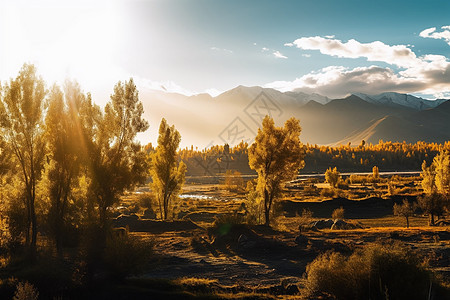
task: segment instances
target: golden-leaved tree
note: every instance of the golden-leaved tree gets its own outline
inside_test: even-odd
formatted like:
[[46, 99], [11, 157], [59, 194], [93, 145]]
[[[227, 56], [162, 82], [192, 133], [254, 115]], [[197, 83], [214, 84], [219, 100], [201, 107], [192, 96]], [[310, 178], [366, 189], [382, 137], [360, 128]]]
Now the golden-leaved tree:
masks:
[[47, 162], [48, 164], [46, 173], [48, 196], [50, 200], [49, 215], [49, 220], [50, 230], [55, 241], [58, 254], [62, 255], [62, 241], [70, 219], [76, 218], [68, 214], [71, 208], [70, 203], [73, 189], [77, 185], [80, 172], [87, 159], [86, 142], [86, 133], [87, 131], [85, 121], [87, 117], [88, 108], [92, 106], [89, 96], [84, 95], [77, 84], [67, 80], [63, 91], [56, 85], [50, 90], [48, 109], [45, 121], [46, 127], [47, 153]]
[[270, 214], [274, 201], [281, 191], [281, 186], [283, 182], [293, 179], [304, 165], [304, 148], [300, 141], [301, 128], [298, 119], [292, 118], [285, 122], [284, 127], [276, 127], [272, 118], [267, 116], [263, 119], [262, 128], [258, 129], [258, 133], [253, 144], [249, 147], [248, 154], [250, 168], [256, 171], [258, 175], [257, 189], [264, 200], [265, 225], [270, 226]]
[[428, 167], [425, 161], [423, 162], [421, 175], [422, 179], [421, 183], [424, 193], [423, 197], [419, 197], [418, 201], [421, 208], [424, 212], [428, 214], [430, 218], [429, 223], [430, 225], [434, 225], [434, 216], [441, 216], [445, 208], [449, 206], [450, 180], [450, 154], [446, 151], [440, 151], [434, 158], [432, 164]]
[[42, 173], [45, 155], [45, 149], [46, 145], [44, 135], [45, 98], [47, 93], [45, 87], [44, 81], [36, 73], [36, 68], [32, 65], [24, 64], [17, 77], [9, 82], [4, 88], [4, 93], [1, 98], [0, 113], [0, 122], [3, 136], [13, 153], [19, 167], [21, 180], [25, 189], [24, 194], [27, 221], [26, 242], [29, 247], [31, 256], [34, 257], [36, 252], [37, 230], [37, 219], [35, 206], [36, 196], [36, 187]]
[[93, 120], [91, 137], [88, 141], [90, 173], [91, 171], [90, 193], [98, 207], [100, 227], [106, 230], [108, 209], [119, 200], [119, 196], [126, 190], [133, 188], [136, 184], [145, 182], [148, 172], [148, 165], [147, 156], [140, 145], [135, 139], [137, 133], [145, 131], [148, 127], [148, 122], [142, 118], [143, 106], [139, 99], [138, 92], [133, 79], [123, 83], [119, 81], [114, 88], [114, 92], [106, 106], [103, 113], [96, 111], [92, 112], [89, 120]]
[[178, 165], [177, 152], [181, 138], [180, 134], [173, 125], [170, 127], [164, 117], [161, 122], [159, 130], [158, 145], [155, 152], [151, 155], [151, 164], [152, 190], [158, 202], [161, 219], [167, 219], [169, 214], [170, 202], [177, 198], [185, 181], [186, 166], [182, 160]]

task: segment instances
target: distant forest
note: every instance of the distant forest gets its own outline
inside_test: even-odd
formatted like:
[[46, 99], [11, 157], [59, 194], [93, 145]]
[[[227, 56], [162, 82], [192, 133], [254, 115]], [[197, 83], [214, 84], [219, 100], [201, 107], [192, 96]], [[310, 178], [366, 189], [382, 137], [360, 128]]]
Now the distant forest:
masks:
[[[348, 145], [335, 147], [312, 145], [308, 144], [304, 145], [305, 157], [305, 166], [299, 173], [323, 173], [331, 166], [336, 167], [342, 172], [371, 172], [374, 165], [381, 171], [420, 171], [423, 160], [430, 164], [433, 158], [441, 149], [450, 150], [450, 141], [443, 144], [419, 142], [412, 143], [385, 142], [380, 140], [378, 144], [366, 144], [363, 140], [359, 146]], [[187, 166], [187, 176], [213, 176], [222, 174], [229, 170], [235, 170], [245, 174], [256, 174], [248, 166], [247, 143], [242, 142], [233, 148], [227, 145], [218, 145], [202, 150], [196, 150], [193, 146], [179, 150], [179, 159], [185, 162]], [[150, 143], [146, 148], [147, 152], [155, 151]]]

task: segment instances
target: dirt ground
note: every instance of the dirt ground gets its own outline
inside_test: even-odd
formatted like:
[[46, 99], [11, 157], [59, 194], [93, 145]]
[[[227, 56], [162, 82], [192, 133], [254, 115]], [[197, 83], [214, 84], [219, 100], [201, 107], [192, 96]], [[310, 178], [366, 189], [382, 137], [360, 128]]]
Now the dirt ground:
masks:
[[[442, 275], [446, 282], [450, 282], [450, 227], [428, 227], [426, 216], [415, 216], [410, 220], [412, 227], [408, 229], [403, 227], [404, 219], [392, 216], [392, 202], [396, 200], [371, 199], [350, 202], [346, 199], [340, 199], [311, 203], [299, 201], [294, 197], [284, 198], [284, 204], [275, 225], [270, 228], [262, 226], [247, 226], [235, 229], [222, 238], [212, 235], [210, 228], [217, 216], [240, 211], [246, 194], [225, 191], [216, 185], [186, 185], [179, 208], [183, 220], [191, 221], [199, 227], [186, 229], [183, 224], [167, 226], [170, 230], [165, 231], [143, 230], [129, 234], [154, 241], [155, 258], [151, 266], [141, 277], [146, 278], [163, 278], [168, 279], [191, 278], [207, 278], [215, 281], [224, 289], [234, 292], [268, 292], [273, 295], [293, 295], [301, 293], [303, 278], [307, 264], [321, 253], [331, 250], [347, 253], [370, 243], [399, 243], [416, 250], [434, 271]], [[308, 221], [319, 220], [331, 215], [331, 208], [341, 206], [346, 208], [351, 219], [363, 225], [364, 229], [344, 230], [334, 230], [326, 229], [315, 231], [299, 232], [299, 224], [305, 220], [298, 213], [305, 207], [313, 211], [315, 216]], [[359, 212], [366, 212], [365, 218], [355, 218]]]

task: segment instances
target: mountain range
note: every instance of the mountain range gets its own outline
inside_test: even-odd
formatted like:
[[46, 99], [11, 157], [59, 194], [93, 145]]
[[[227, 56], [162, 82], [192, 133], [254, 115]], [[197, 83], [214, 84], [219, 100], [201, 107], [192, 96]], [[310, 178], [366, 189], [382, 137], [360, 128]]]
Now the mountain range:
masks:
[[257, 132], [263, 118], [267, 113], [273, 117], [277, 125], [281, 125], [290, 117], [298, 118], [302, 127], [301, 139], [303, 143], [323, 145], [357, 145], [363, 140], [369, 143], [376, 143], [380, 140], [398, 142], [415, 142], [420, 141], [441, 143], [450, 140], [450, 102], [445, 99], [428, 100], [411, 95], [391, 92], [374, 95], [356, 93], [342, 99], [333, 99], [317, 94], [310, 94], [294, 91], [284, 93], [270, 88], [238, 86], [215, 97], [205, 94], [190, 96], [147, 89], [141, 90], [140, 97], [144, 105], [145, 117], [151, 124], [148, 134], [156, 138], [160, 120], [163, 116], [181, 132], [183, 146], [196, 145], [201, 149], [210, 145], [227, 143], [233, 146], [243, 140], [251, 143]]

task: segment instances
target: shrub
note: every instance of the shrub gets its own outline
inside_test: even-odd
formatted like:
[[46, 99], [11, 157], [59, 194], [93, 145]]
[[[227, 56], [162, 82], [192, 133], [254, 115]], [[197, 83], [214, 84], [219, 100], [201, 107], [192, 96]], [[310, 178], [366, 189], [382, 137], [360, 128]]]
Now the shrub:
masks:
[[345, 211], [343, 207], [341, 206], [340, 208], [333, 210], [332, 215], [332, 219], [344, 219], [344, 215]]
[[[26, 235], [27, 227], [28, 226], [27, 222], [27, 218], [24, 200], [21, 196], [20, 198], [10, 199], [6, 212], [8, 222], [7, 222], [10, 239], [9, 244], [12, 245], [18, 245]], [[16, 246], [11, 246], [14, 248]]]
[[346, 182], [342, 181], [340, 181], [337, 183], [337, 187], [338, 189], [347, 190], [349, 189], [349, 184], [345, 181]]
[[106, 247], [103, 260], [104, 260], [105, 267], [112, 279], [119, 280], [123, 279], [127, 276], [135, 273], [141, 270], [146, 264], [152, 256], [153, 246], [153, 242], [143, 241], [133, 236], [123, 235], [116, 235], [112, 234], [107, 240]]
[[396, 194], [396, 190], [392, 181], [389, 181], [387, 185], [388, 193], [388, 194], [392, 196]]
[[368, 176], [363, 175], [351, 174], [349, 177], [351, 184], [363, 184], [367, 183], [368, 179]]
[[259, 193], [254, 189], [249, 191], [247, 196], [247, 200], [245, 203], [246, 215], [247, 223], [250, 224], [262, 224], [264, 221], [264, 204], [263, 200], [259, 195]]
[[313, 212], [310, 209], [304, 208], [302, 211], [299, 222], [301, 225], [305, 225], [310, 223], [313, 216]]
[[340, 176], [340, 173], [335, 166], [333, 169], [331, 167], [326, 170], [325, 175], [326, 182], [328, 182], [331, 186], [332, 187], [337, 187], [338, 182], [342, 180]]
[[138, 198], [139, 205], [143, 210], [148, 209], [153, 209], [153, 198], [151, 194], [152, 193], [147, 192], [139, 195]]
[[431, 283], [433, 296], [436, 300], [444, 295], [437, 295], [443, 292], [439, 282], [433, 279], [432, 274], [419, 262], [419, 258], [410, 250], [401, 245], [385, 245], [375, 244], [356, 251], [348, 257], [335, 252], [330, 252], [320, 255], [306, 267], [306, 289], [310, 296], [325, 292], [332, 295], [337, 299], [427, 299]]
[[372, 170], [373, 175], [372, 173], [372, 175], [374, 179], [379, 179], [380, 175], [379, 174], [379, 168], [376, 166], [374, 166]]
[[322, 197], [329, 198], [327, 197], [333, 198], [335, 195], [335, 190], [327, 188], [325, 188], [321, 190], [320, 194]]
[[244, 189], [244, 181], [242, 175], [239, 171], [235, 171], [227, 170], [225, 174], [225, 179], [224, 181], [225, 189], [231, 192], [236, 192], [240, 191]]
[[219, 235], [223, 235], [227, 233], [233, 226], [243, 224], [244, 222], [243, 216], [235, 211], [234, 213], [228, 214], [224, 214], [216, 216], [215, 220], [212, 226], [209, 230]]
[[36, 289], [33, 285], [28, 282], [23, 283], [19, 282], [17, 285], [13, 300], [37, 300], [39, 295], [38, 291]]

